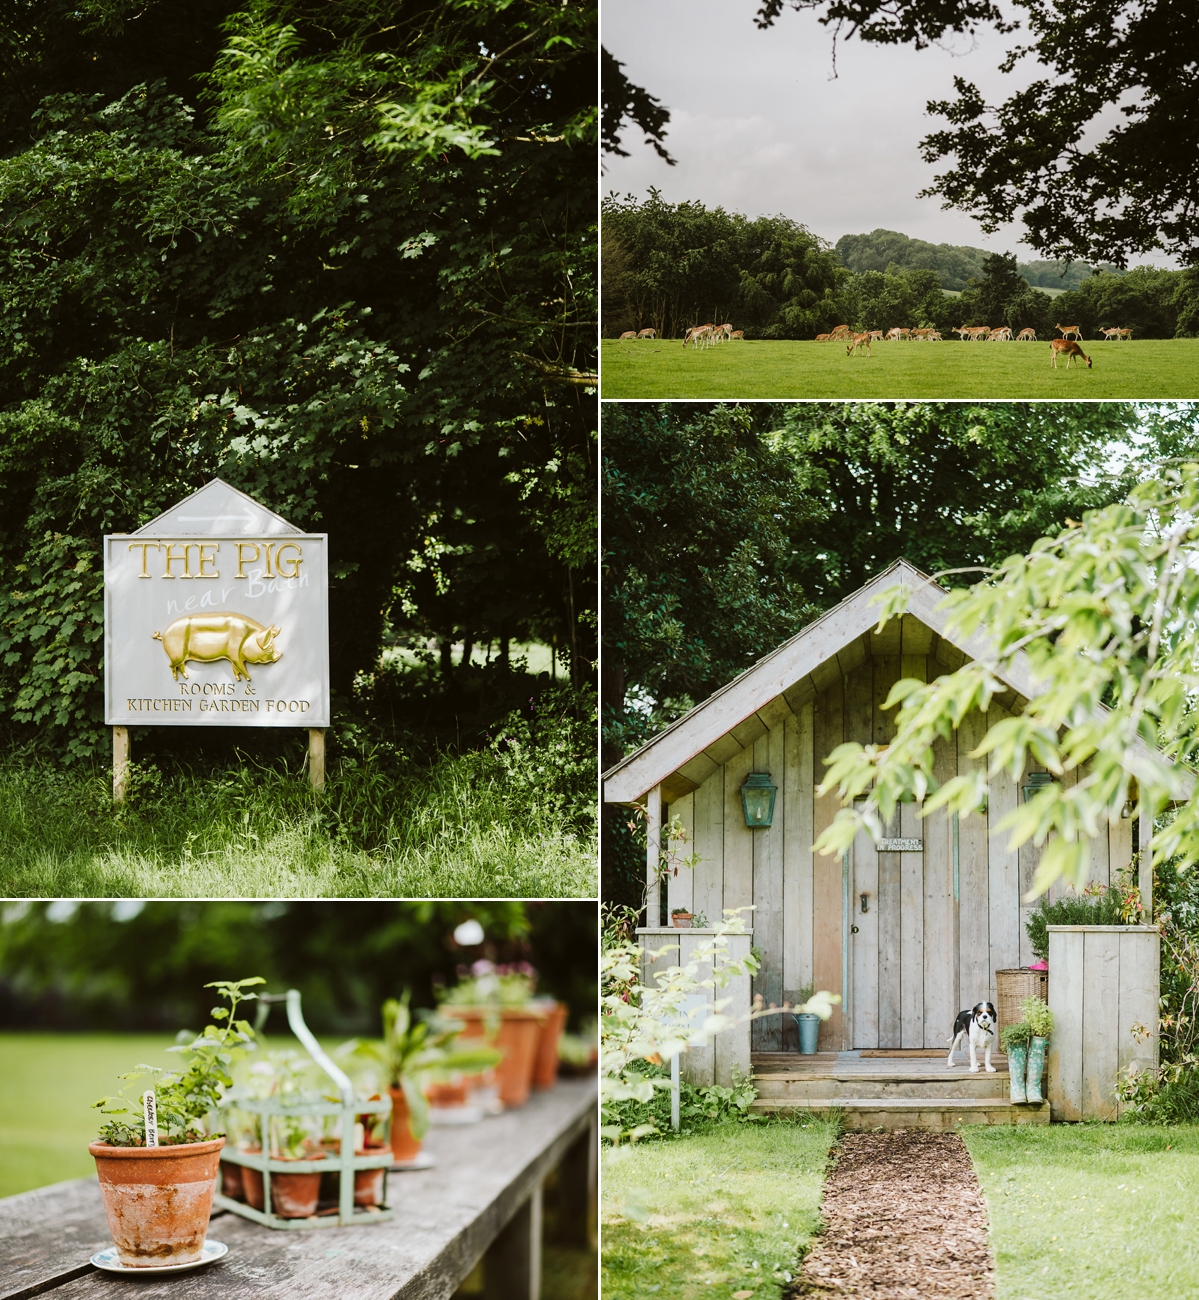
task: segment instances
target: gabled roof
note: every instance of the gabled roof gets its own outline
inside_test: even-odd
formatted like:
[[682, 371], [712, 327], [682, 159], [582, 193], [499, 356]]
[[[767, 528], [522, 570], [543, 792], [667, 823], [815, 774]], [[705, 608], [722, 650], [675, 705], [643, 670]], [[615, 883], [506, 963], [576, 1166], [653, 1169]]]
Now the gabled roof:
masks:
[[[879, 610], [872, 598], [898, 584], [909, 589], [908, 614], [903, 620], [903, 634], [923, 635], [923, 645], [914, 644], [911, 653], [929, 653], [934, 633], [943, 642], [939, 657], [955, 668], [967, 659], [994, 658], [994, 647], [984, 635], [947, 637], [948, 613], [937, 608], [947, 591], [906, 561], [901, 559], [603, 774], [603, 797], [606, 802], [629, 803], [672, 777], [679, 794], [700, 785], [717, 767], [788, 713], [797, 710], [834, 678], [865, 660], [865, 649], [860, 639], [878, 624]], [[1022, 654], [995, 674], [1025, 700], [1036, 692], [1026, 658]], [[895, 646], [887, 652], [900, 654], [900, 625], [892, 619]], [[957, 652], [947, 657], [944, 647]]]
[[219, 479], [214, 479], [137, 530], [131, 535], [158, 537], [206, 536], [229, 537], [249, 536], [296, 535], [302, 531], [243, 492]]

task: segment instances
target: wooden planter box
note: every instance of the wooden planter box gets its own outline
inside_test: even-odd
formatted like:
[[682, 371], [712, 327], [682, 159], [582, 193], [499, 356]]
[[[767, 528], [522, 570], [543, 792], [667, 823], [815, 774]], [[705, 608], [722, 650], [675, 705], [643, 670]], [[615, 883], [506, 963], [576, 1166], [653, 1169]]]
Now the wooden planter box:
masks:
[[[1049, 931], [1049, 1005], [1055, 1016], [1055, 1032], [1050, 1044], [1048, 1064], [1050, 1110], [1054, 1121], [1115, 1120], [1120, 1112], [1115, 1090], [1118, 1073], [1133, 1067], [1143, 1070], [1157, 1065], [1160, 940], [1155, 928], [1144, 926], [1050, 926]], [[1133, 1026], [1142, 1026], [1150, 1032], [1138, 1040]]]
[[[716, 1084], [730, 1086], [735, 1068], [742, 1078], [749, 1077], [751, 1066], [751, 1023], [748, 1018], [752, 1005], [751, 977], [745, 975], [733, 978], [725, 987], [707, 991], [717, 1000], [732, 999], [722, 1013], [738, 1018], [739, 1023], [717, 1035], [711, 1047], [702, 1049], [693, 1048], [683, 1053], [680, 1060], [680, 1077], [698, 1088]], [[715, 934], [713, 929], [677, 929], [673, 927], [647, 927], [635, 931], [645, 952], [642, 980], [653, 987], [655, 972], [674, 965], [691, 963], [695, 951], [710, 944]], [[730, 961], [741, 961], [749, 956], [753, 932], [726, 936]], [[696, 979], [710, 978], [710, 974], [701, 964]]]

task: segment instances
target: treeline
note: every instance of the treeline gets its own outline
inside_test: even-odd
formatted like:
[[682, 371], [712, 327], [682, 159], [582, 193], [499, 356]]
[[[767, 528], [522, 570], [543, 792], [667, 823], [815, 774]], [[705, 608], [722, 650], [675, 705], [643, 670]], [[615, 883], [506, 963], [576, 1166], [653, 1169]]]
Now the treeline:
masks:
[[[843, 264], [856, 274], [871, 271], [885, 272], [889, 269], [935, 271], [942, 290], [966, 291], [971, 280], [982, 279], [988, 251], [977, 247], [936, 244], [906, 236], [902, 233], [879, 228], [867, 234], [845, 235], [837, 241], [835, 249]], [[1119, 268], [1109, 262], [1093, 267], [1087, 263], [1037, 260], [1017, 263], [1018, 274], [1031, 286], [1065, 290], [1076, 289], [1096, 271], [1121, 274]]]
[[[858, 329], [935, 328], [947, 336], [957, 326], [971, 324], [1035, 329], [1039, 337], [1053, 337], [1056, 322], [1080, 325], [1085, 338], [1094, 338], [1101, 328], [1130, 328], [1135, 338], [1199, 337], [1199, 269], [1171, 271], [1142, 266], [1124, 274], [1112, 269], [1070, 268], [1075, 287], [1055, 297], [1038, 291], [1027, 278], [1058, 275], [1056, 263], [1018, 263], [1014, 256], [907, 240], [905, 246], [882, 239], [869, 245], [847, 241], [874, 240], [874, 236], [845, 236], [835, 248], [785, 216], [752, 219], [694, 202], [668, 204], [653, 190], [646, 200], [610, 195], [602, 211], [603, 333], [612, 338], [627, 330], [653, 327], [661, 337], [680, 337], [688, 324], [730, 321], [750, 339], [809, 339], [842, 323]], [[867, 263], [889, 247], [911, 260], [933, 260], [926, 249], [949, 250], [941, 264], [924, 266], [888, 262], [881, 270]], [[970, 270], [960, 293], [945, 292], [944, 276]], [[844, 265], [846, 252], [859, 269]], [[966, 255], [981, 254], [976, 264]]]

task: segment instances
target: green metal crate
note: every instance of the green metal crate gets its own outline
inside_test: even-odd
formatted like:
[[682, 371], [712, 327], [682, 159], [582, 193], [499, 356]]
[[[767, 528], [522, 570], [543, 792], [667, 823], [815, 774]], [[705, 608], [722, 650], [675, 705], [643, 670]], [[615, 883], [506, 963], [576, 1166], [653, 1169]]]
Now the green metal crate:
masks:
[[[227, 1147], [221, 1153], [221, 1161], [260, 1171], [263, 1179], [264, 1210], [258, 1210], [217, 1190], [214, 1205], [272, 1228], [291, 1230], [380, 1223], [394, 1218], [394, 1211], [387, 1206], [387, 1170], [394, 1160], [389, 1147], [377, 1153], [355, 1154], [354, 1132], [357, 1115], [374, 1114], [391, 1117], [391, 1100], [359, 1101], [354, 1098], [351, 1081], [325, 1053], [303, 1020], [299, 991], [290, 989], [285, 995], [260, 995], [257, 1029], [261, 1030], [272, 1003], [285, 1002], [289, 1027], [316, 1065], [333, 1081], [341, 1100], [286, 1104], [274, 1098], [259, 1100], [235, 1096], [222, 1103], [222, 1110], [233, 1106], [257, 1116], [261, 1154], [246, 1153]], [[279, 1116], [323, 1117], [340, 1115], [340, 1148], [337, 1154], [328, 1153], [320, 1160], [286, 1161], [270, 1158], [270, 1119]], [[286, 1218], [272, 1212], [271, 1174], [335, 1173], [339, 1176], [338, 1210], [303, 1218]], [[371, 1207], [354, 1206], [354, 1174], [359, 1171], [384, 1169], [382, 1205]]]

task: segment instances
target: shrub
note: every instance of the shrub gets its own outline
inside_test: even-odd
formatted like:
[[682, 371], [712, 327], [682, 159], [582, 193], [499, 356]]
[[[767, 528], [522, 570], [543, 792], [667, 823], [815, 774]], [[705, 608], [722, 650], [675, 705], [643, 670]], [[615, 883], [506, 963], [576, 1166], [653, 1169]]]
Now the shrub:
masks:
[[1125, 903], [1119, 891], [1099, 886], [1097, 892], [1063, 897], [1050, 904], [1044, 895], [1030, 914], [1026, 927], [1032, 950], [1039, 960], [1047, 960], [1049, 947], [1047, 926], [1052, 925], [1125, 925]]
[[[716, 1085], [697, 1087], [684, 1080], [680, 1080], [680, 1133], [685, 1134], [728, 1120], [747, 1123], [762, 1122], [764, 1117], [751, 1113], [749, 1108], [758, 1094], [751, 1079], [739, 1077], [735, 1072], [731, 1087]], [[641, 1138], [671, 1136], [671, 1091], [665, 1084], [670, 1078], [669, 1067], [646, 1064], [640, 1072], [644, 1079], [656, 1081], [651, 1099], [644, 1102], [631, 1099], [607, 1104], [604, 1108], [606, 1124], [618, 1124], [623, 1132], [640, 1132]]]

